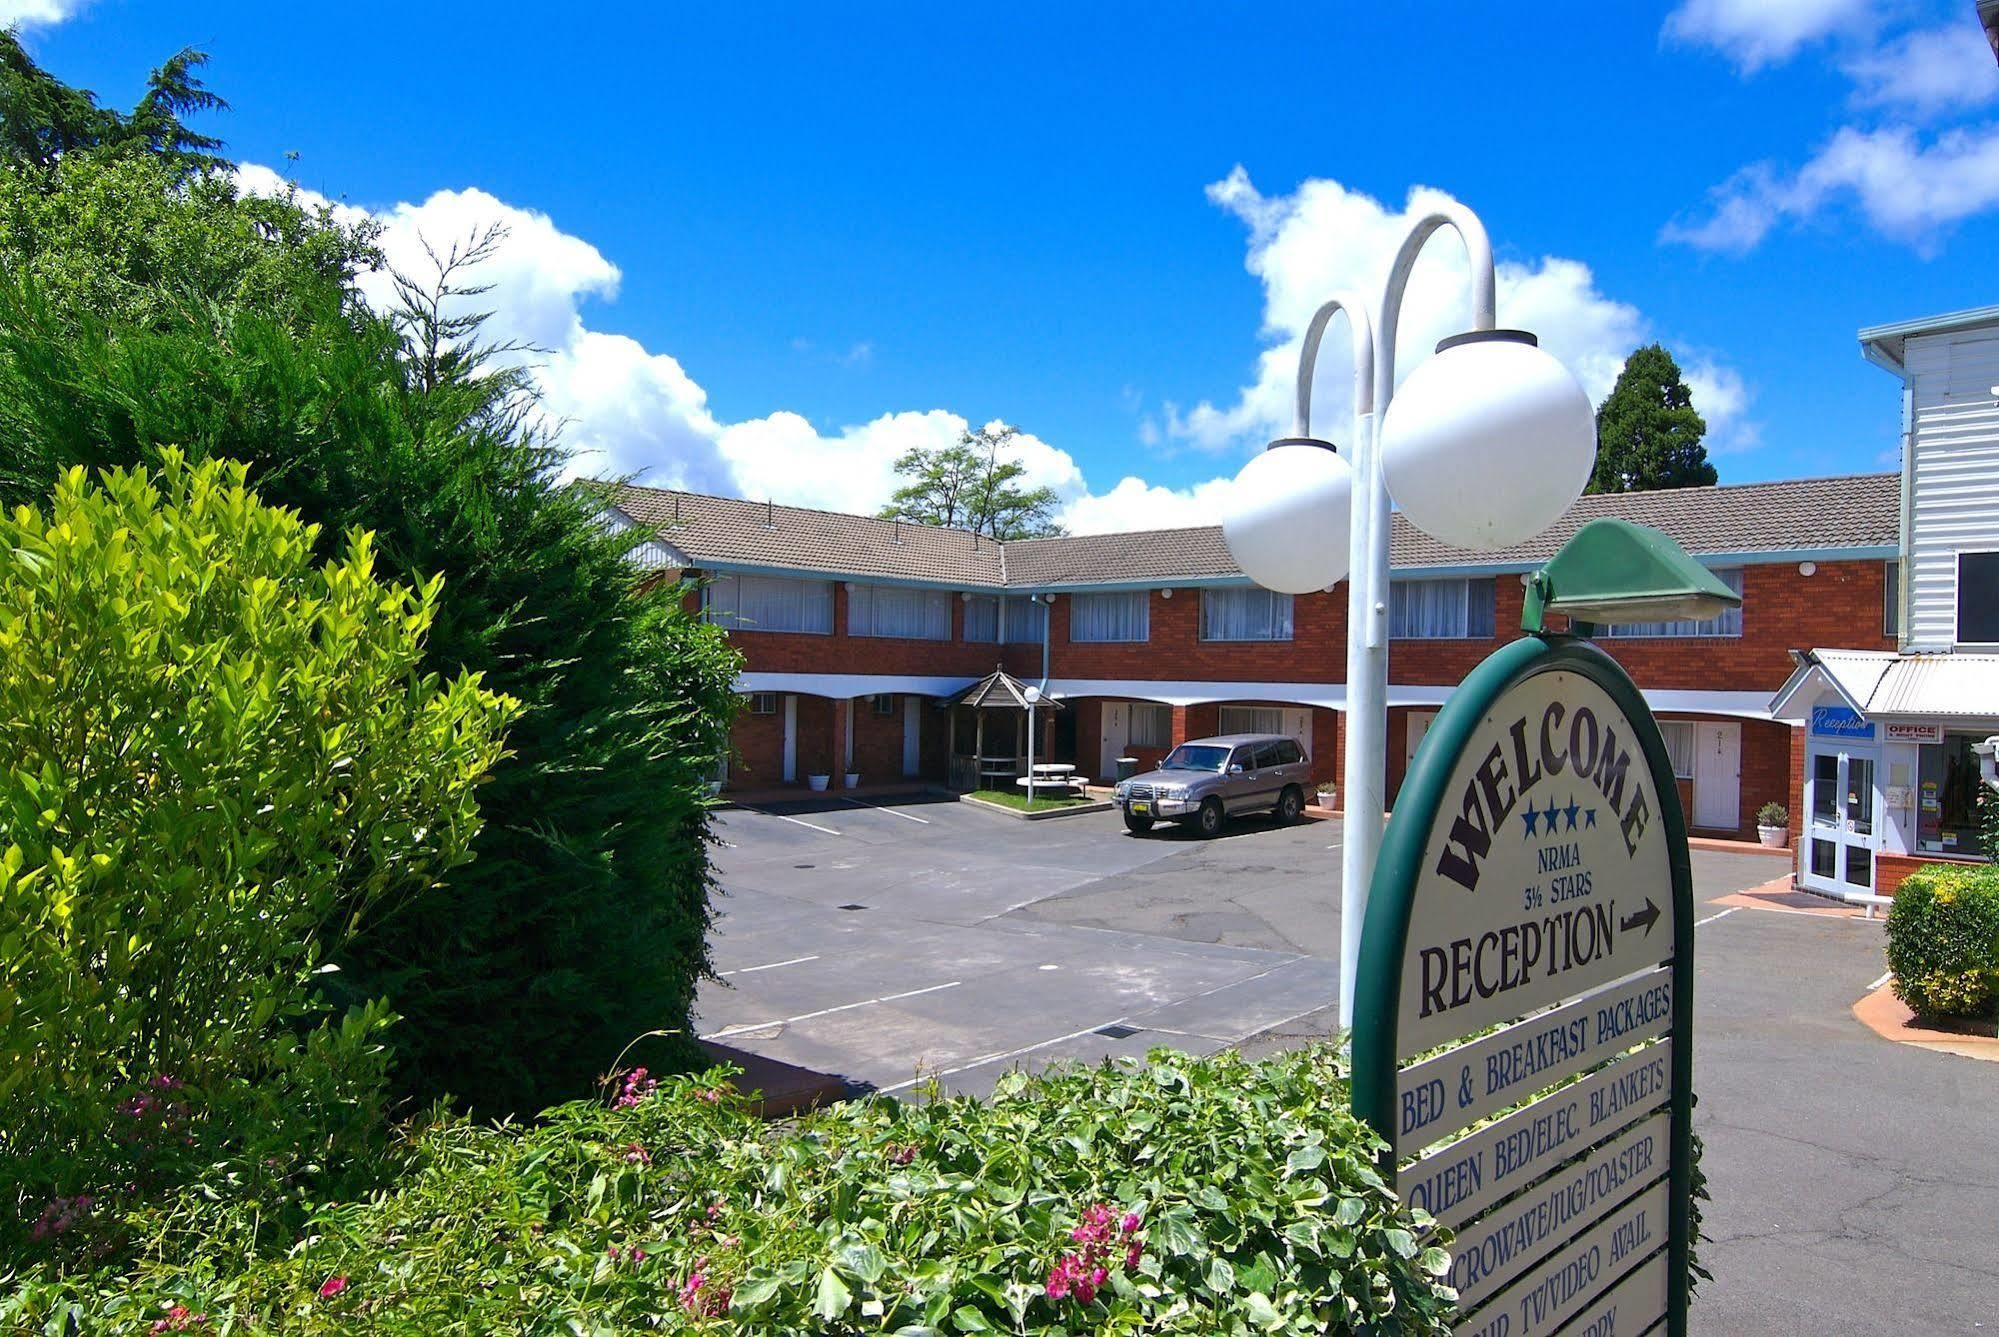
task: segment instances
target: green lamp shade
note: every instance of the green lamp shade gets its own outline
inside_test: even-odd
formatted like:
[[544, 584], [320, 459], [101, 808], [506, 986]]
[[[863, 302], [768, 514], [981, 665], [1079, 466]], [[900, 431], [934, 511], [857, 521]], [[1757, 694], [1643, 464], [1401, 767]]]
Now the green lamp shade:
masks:
[[1575, 623], [1614, 624], [1710, 618], [1740, 604], [1742, 598], [1662, 531], [1623, 520], [1604, 518], [1584, 524], [1530, 582], [1523, 619], [1524, 629], [1539, 632], [1545, 613], [1561, 613]]

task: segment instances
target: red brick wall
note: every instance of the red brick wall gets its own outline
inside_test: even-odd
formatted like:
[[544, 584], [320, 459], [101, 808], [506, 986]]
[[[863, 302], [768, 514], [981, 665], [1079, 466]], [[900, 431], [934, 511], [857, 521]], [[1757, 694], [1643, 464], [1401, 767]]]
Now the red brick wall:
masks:
[[890, 783], [902, 779], [904, 720], [904, 696], [891, 695], [891, 714], [883, 716], [875, 715], [872, 697], [859, 697], [853, 703], [854, 738], [853, 751], [853, 768], [861, 774], [863, 784]]
[[752, 714], [745, 708], [734, 724], [731, 736], [735, 754], [729, 768], [729, 786], [736, 789], [763, 788], [783, 784], [782, 764], [784, 724], [783, 697], [778, 697], [778, 713], [767, 715]]
[[1335, 592], [1298, 596], [1293, 601], [1294, 638], [1287, 642], [1207, 642], [1199, 639], [1200, 589], [1178, 586], [1168, 599], [1159, 589], [1149, 592], [1149, 640], [1141, 643], [1071, 642], [1073, 593], [1060, 594], [1050, 611], [1050, 643], [1055, 674], [1069, 679], [1164, 679], [1186, 681], [1342, 681], [1344, 674], [1345, 640], [1345, 586]]
[[1955, 859], [1933, 854], [1909, 856], [1880, 853], [1876, 857], [1876, 879], [1875, 894], [1893, 896], [1907, 877], [1922, 866], [1939, 863], [1977, 865], [1985, 861], [1977, 859]]

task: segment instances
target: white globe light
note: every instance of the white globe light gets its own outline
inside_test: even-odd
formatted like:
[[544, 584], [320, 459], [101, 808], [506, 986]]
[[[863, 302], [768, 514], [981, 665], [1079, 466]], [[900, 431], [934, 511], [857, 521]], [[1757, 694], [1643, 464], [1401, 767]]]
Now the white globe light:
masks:
[[1294, 438], [1278, 441], [1243, 467], [1228, 491], [1222, 523], [1224, 539], [1233, 558], [1249, 578], [1267, 589], [1296, 595], [1325, 590], [1344, 577], [1348, 569], [1352, 470], [1328, 443]]
[[1587, 395], [1568, 370], [1521, 331], [1485, 331], [1448, 339], [1402, 383], [1382, 421], [1379, 437], [1384, 478], [1391, 496], [1414, 526], [1447, 543], [1467, 549], [1495, 549], [1525, 541], [1554, 524], [1580, 496], [1592, 473], [1596, 451], [1594, 412]]

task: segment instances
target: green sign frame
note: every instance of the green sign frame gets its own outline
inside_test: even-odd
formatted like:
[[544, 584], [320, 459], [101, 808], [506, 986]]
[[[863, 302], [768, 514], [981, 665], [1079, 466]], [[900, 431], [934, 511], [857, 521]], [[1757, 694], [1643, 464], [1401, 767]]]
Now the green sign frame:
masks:
[[[1353, 1111], [1394, 1148], [1402, 977], [1412, 909], [1432, 827], [1446, 812], [1446, 791], [1463, 750], [1502, 695], [1530, 677], [1553, 671], [1572, 672], [1601, 688], [1629, 719], [1653, 783], [1669, 855], [1673, 925], [1670, 1179], [1667, 1333], [1679, 1337], [1687, 1333], [1692, 1230], [1693, 891], [1686, 825], [1669, 756], [1655, 718], [1638, 688], [1617, 662], [1588, 640], [1564, 634], [1534, 634], [1512, 642], [1491, 654], [1466, 677], [1432, 722], [1397, 797], [1371, 885], [1359, 954], [1351, 1032]], [[1396, 1151], [1389, 1151], [1382, 1169], [1392, 1186], [1396, 1181]]]

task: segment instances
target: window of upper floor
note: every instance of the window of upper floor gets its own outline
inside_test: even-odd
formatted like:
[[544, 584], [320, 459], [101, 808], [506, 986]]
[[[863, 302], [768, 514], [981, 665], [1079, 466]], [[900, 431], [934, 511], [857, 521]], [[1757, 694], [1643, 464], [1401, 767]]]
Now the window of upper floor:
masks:
[[833, 627], [833, 589], [831, 581], [757, 575], [724, 573], [713, 577], [704, 588], [704, 609], [709, 622], [737, 631], [831, 634]]
[[1203, 641], [1290, 641], [1293, 637], [1293, 600], [1291, 595], [1254, 587], [1201, 590], [1200, 637]]
[[[1738, 604], [1709, 619], [1686, 619], [1656, 622], [1634, 623], [1601, 627], [1597, 634], [1603, 638], [1710, 638], [1741, 637], [1743, 627], [1743, 608]], [[1743, 570], [1738, 567], [1716, 569], [1711, 572], [1739, 596], [1743, 591]]]
[[1495, 633], [1495, 581], [1491, 578], [1391, 580], [1389, 606], [1389, 635], [1396, 639], [1491, 639]]
[[1999, 551], [1960, 551], [1957, 558], [1956, 599], [1956, 642], [1961, 645], [1999, 645]]
[[1070, 596], [1070, 640], [1079, 643], [1146, 642], [1149, 638], [1149, 590], [1083, 593]]
[[1007, 596], [974, 594], [966, 602], [964, 640], [975, 643], [999, 643], [1003, 631], [1006, 643], [1040, 643], [1046, 626], [1047, 606], [1025, 595]]
[[1884, 562], [1883, 635], [1893, 639], [1899, 635], [1901, 592], [1901, 568], [1898, 560], [1891, 559]]
[[951, 637], [951, 594], [947, 591], [886, 585], [858, 584], [850, 588], [847, 606], [847, 631], [849, 636], [948, 641]]

